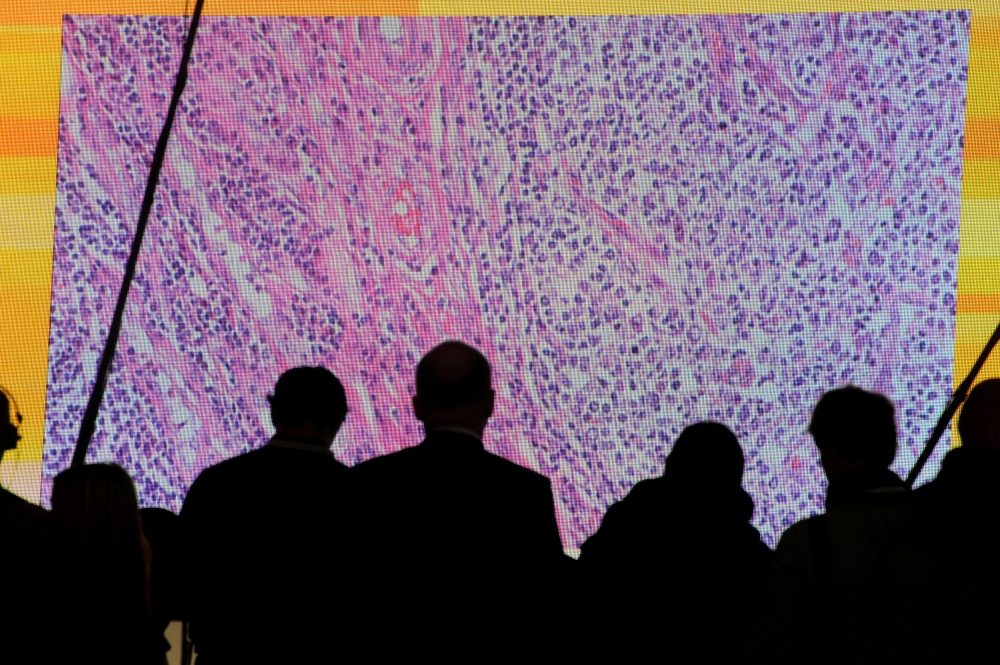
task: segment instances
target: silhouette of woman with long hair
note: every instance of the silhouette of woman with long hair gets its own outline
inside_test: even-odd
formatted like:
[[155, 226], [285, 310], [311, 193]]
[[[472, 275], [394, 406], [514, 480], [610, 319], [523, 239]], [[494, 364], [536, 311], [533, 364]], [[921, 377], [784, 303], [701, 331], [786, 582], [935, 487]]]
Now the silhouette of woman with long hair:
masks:
[[143, 535], [135, 488], [129, 476], [121, 467], [111, 464], [92, 464], [74, 467], [55, 476], [52, 495], [52, 514], [64, 533], [69, 555], [67, 618], [72, 636], [67, 651], [89, 662], [126, 663], [137, 665], [163, 662], [166, 645], [161, 633], [157, 634], [151, 617], [149, 580], [151, 559], [149, 546]]

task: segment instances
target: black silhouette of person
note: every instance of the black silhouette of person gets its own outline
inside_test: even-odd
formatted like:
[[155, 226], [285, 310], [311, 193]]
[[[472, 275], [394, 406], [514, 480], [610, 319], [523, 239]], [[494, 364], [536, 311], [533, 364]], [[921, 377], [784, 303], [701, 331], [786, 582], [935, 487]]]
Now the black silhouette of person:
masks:
[[757, 624], [748, 644], [751, 662], [782, 663], [859, 663], [866, 662], [909, 663], [970, 662], [979, 659], [978, 612], [974, 598], [964, 593], [952, 561], [942, 558], [926, 546], [923, 530], [917, 519], [912, 493], [890, 468], [897, 449], [894, 405], [884, 396], [849, 386], [826, 392], [815, 406], [809, 426], [829, 482], [826, 497], [826, 513], [799, 521], [784, 531], [775, 553], [776, 562], [765, 589]]
[[135, 486], [127, 472], [118, 465], [97, 463], [73, 466], [54, 476], [52, 492], [52, 515], [64, 535], [68, 548], [67, 603], [51, 607], [55, 612], [64, 611], [68, 629], [65, 633], [54, 631], [66, 645], [66, 655], [60, 662], [98, 662], [116, 665], [161, 665], [169, 645], [150, 613], [149, 576], [151, 557], [148, 543], [143, 535]]
[[[45, 633], [55, 627], [50, 610], [55, 594], [61, 585], [60, 571], [63, 567], [63, 545], [56, 525], [49, 512], [0, 487], [0, 568], [3, 578], [0, 588], [0, 651], [5, 662], [46, 662], [58, 657], [51, 649], [55, 645], [51, 639], [44, 639]], [[19, 431], [23, 418], [11, 393], [0, 386], [0, 461], [8, 450], [15, 450], [21, 438]]]
[[333, 373], [321, 367], [297, 367], [282, 373], [269, 400], [276, 433], [263, 447], [225, 461], [203, 471], [190, 488], [181, 512], [181, 521], [188, 547], [189, 614], [199, 665], [257, 662], [319, 662], [328, 660], [336, 644], [330, 633], [336, 629], [343, 602], [338, 576], [342, 574], [341, 555], [344, 546], [343, 505], [347, 468], [333, 457], [330, 447], [348, 412], [345, 390]]
[[489, 362], [478, 350], [454, 340], [433, 348], [418, 364], [413, 410], [425, 429], [425, 439], [418, 445], [358, 465], [350, 472], [358, 493], [359, 543], [363, 544], [360, 605], [369, 617], [374, 659], [430, 656], [441, 660], [497, 658], [522, 649], [525, 640], [540, 646], [554, 614], [565, 611], [555, 590], [569, 560], [562, 551], [549, 479], [486, 451], [481, 438], [495, 407]]
[[929, 542], [936, 545], [941, 556], [960, 561], [959, 570], [966, 585], [977, 593], [980, 603], [980, 617], [984, 632], [984, 648], [987, 653], [1000, 654], [1000, 568], [996, 559], [1000, 545], [1000, 403], [1000, 377], [982, 381], [969, 394], [957, 419], [962, 446], [948, 452], [936, 479], [916, 491], [916, 497], [927, 523]]
[[148, 507], [140, 510], [142, 530], [151, 550], [150, 581], [150, 603], [152, 620], [161, 633], [166, 630], [170, 622], [184, 619], [182, 608], [183, 597], [181, 591], [183, 580], [183, 537], [179, 516], [164, 508]]
[[604, 656], [618, 660], [648, 655], [652, 640], [665, 658], [681, 662], [736, 662], [742, 657], [744, 636], [750, 625], [773, 554], [761, 540], [759, 532], [750, 524], [754, 509], [753, 500], [741, 487], [745, 458], [736, 436], [724, 424], [702, 422], [689, 426], [681, 433], [667, 458], [663, 476], [638, 482], [625, 498], [610, 507], [598, 531], [581, 547], [580, 563], [584, 576], [608, 611], [598, 644]]

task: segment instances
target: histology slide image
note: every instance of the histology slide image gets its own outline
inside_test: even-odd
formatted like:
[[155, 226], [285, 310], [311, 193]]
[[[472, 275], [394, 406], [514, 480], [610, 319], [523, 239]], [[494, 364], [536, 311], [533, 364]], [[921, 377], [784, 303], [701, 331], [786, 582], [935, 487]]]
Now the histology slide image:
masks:
[[[900, 446], [894, 469], [907, 472], [952, 390], [959, 221], [970, 13], [955, 11], [870, 14], [501, 18], [207, 18], [203, 19], [89, 458], [122, 463], [135, 479], [143, 504], [177, 509], [201, 468], [263, 444], [272, 431], [265, 398], [281, 371], [300, 364], [324, 364], [344, 381], [351, 412], [333, 450], [347, 465], [418, 443], [423, 433], [410, 408], [416, 362], [432, 346], [451, 338], [477, 345], [492, 361], [498, 405], [485, 437], [487, 449], [551, 478], [564, 545], [571, 552], [596, 530], [607, 507], [642, 479], [658, 475], [679, 431], [699, 419], [717, 419], [736, 431], [746, 454], [745, 486], [756, 502], [754, 522], [771, 546], [791, 522], [820, 510], [826, 484], [807, 426], [812, 406], [825, 390], [850, 383], [886, 394], [896, 403]], [[124, 271], [154, 148], [165, 117], [188, 23], [181, 17], [67, 16], [64, 20], [57, 201], [44, 472], [47, 479], [68, 466]]]

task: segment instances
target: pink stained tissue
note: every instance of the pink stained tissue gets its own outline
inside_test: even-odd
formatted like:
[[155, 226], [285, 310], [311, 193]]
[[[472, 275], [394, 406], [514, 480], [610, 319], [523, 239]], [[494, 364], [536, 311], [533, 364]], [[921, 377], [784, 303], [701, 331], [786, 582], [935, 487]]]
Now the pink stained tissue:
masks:
[[[352, 412], [333, 449], [349, 465], [420, 442], [423, 433], [410, 408], [416, 361], [435, 344], [454, 337], [478, 346], [492, 361], [498, 405], [486, 437], [488, 449], [551, 478], [564, 544], [571, 551], [596, 530], [606, 509], [639, 480], [660, 474], [671, 444], [686, 425], [708, 417], [728, 424], [741, 439], [747, 460], [744, 484], [757, 503], [754, 521], [771, 545], [787, 525], [820, 509], [826, 484], [807, 427], [811, 409], [824, 390], [849, 383], [881, 391], [896, 402], [900, 447], [895, 470], [908, 471], [951, 392], [969, 12], [880, 14], [545, 18], [204, 18], [168, 154], [89, 459], [120, 461], [134, 476], [144, 504], [176, 509], [200, 469], [263, 443], [271, 432], [265, 397], [282, 371], [300, 364], [325, 364], [343, 380]], [[107, 333], [188, 24], [183, 18], [75, 16], [65, 18], [45, 471], [47, 478], [67, 467]]]

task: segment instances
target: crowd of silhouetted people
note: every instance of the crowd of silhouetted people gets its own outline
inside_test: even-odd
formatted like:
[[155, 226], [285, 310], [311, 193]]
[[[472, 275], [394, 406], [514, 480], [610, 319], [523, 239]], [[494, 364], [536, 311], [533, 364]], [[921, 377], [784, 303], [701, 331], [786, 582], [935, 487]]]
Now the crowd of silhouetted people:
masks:
[[[49, 512], [0, 489], [0, 662], [163, 664], [169, 645], [163, 635], [169, 621], [186, 621], [201, 664], [432, 660], [473, 662], [514, 660], [802, 663], [917, 663], [994, 662], [1000, 659], [1000, 577], [995, 536], [1000, 516], [1000, 378], [983, 381], [969, 394], [957, 423], [963, 446], [948, 452], [937, 478], [914, 492], [890, 470], [897, 448], [894, 406], [885, 397], [849, 385], [824, 394], [812, 411], [809, 427], [828, 481], [824, 512], [789, 526], [772, 552], [752, 525], [754, 502], [742, 488], [744, 457], [738, 438], [723, 424], [701, 421], [686, 428], [673, 443], [662, 476], [637, 483], [606, 515], [575, 561], [563, 553], [549, 479], [485, 451], [481, 438], [495, 407], [490, 365], [481, 352], [460, 342], [445, 342], [428, 353], [417, 366], [413, 411], [425, 428], [425, 439], [417, 445], [347, 468], [329, 450], [349, 411], [344, 387], [329, 370], [302, 366], [283, 373], [268, 398], [276, 434], [262, 446], [206, 469], [193, 482], [179, 516], [162, 509], [139, 509], [133, 482], [121, 467], [110, 464], [77, 465], [55, 476]], [[21, 417], [10, 394], [0, 390], [0, 452], [16, 448]]]

